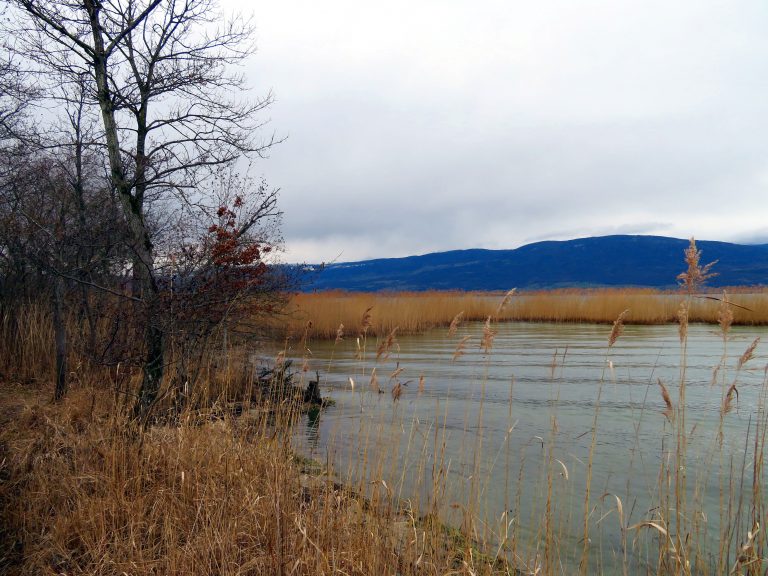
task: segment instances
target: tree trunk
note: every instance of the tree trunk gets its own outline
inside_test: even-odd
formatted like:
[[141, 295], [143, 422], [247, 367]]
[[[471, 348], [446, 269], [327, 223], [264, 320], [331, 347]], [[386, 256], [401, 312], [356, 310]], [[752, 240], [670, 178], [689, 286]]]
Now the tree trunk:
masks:
[[154, 249], [143, 213], [143, 194], [133, 194], [132, 185], [127, 179], [122, 159], [114, 107], [108, 79], [108, 54], [105, 47], [104, 33], [100, 20], [101, 4], [92, 0], [85, 0], [84, 4], [88, 12], [93, 39], [93, 67], [99, 105], [101, 110], [111, 174], [112, 183], [118, 194], [131, 235], [134, 253], [134, 291], [143, 301], [146, 308], [145, 353], [142, 384], [133, 411], [135, 417], [146, 418], [148, 411], [158, 396], [164, 368], [164, 333], [157, 319], [157, 302], [158, 288], [153, 275]]
[[54, 401], [59, 401], [63, 399], [66, 393], [67, 387], [67, 335], [63, 310], [63, 279], [57, 276], [54, 281], [53, 314], [53, 318], [55, 341], [56, 373], [56, 379], [54, 395]]
[[133, 417], [139, 419], [146, 419], [152, 406], [158, 397], [164, 369], [164, 331], [153, 322], [153, 314], [150, 312], [145, 333], [145, 352], [142, 382], [138, 397], [133, 409]]

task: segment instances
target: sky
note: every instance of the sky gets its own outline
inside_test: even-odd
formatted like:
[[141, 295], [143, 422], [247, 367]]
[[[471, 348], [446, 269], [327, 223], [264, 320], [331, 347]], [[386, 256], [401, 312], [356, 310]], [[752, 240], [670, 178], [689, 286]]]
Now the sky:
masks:
[[505, 1], [423, 0], [375, 2], [360, 0], [222, 0], [223, 9], [254, 13], [257, 51], [244, 70], [257, 95], [272, 90], [275, 100], [265, 114], [269, 130], [285, 140], [254, 168], [279, 190], [287, 261], [312, 263], [401, 256], [464, 248], [508, 249], [537, 241], [612, 234], [649, 234], [754, 243], [768, 240], [768, 2], [739, 0], [581, 0]]

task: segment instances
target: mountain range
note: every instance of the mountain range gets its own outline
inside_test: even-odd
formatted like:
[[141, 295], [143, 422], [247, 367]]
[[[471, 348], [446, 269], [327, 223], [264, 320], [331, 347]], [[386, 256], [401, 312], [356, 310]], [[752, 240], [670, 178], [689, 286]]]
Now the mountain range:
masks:
[[[660, 236], [614, 235], [559, 241], [542, 241], [507, 250], [466, 249], [397, 258], [387, 258], [307, 267], [306, 290], [344, 289], [349, 291], [504, 290], [514, 287], [521, 289], [536, 289], [600, 287], [635, 287], [670, 288], [676, 286], [676, 276], [687, 268], [683, 251], [690, 245], [688, 240]], [[768, 285], [768, 244], [747, 245], [715, 241], [697, 241], [702, 265], [717, 260], [711, 271], [718, 273], [707, 282], [711, 286]]]

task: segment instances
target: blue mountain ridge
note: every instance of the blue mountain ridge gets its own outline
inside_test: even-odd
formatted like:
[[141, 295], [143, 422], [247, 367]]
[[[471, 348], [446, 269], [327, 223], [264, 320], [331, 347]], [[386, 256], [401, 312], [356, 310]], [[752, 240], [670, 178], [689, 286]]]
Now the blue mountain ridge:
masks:
[[[676, 286], [676, 276], [686, 269], [684, 250], [690, 245], [688, 240], [660, 236], [615, 235], [559, 241], [542, 241], [507, 250], [470, 249], [441, 252], [398, 258], [389, 258], [343, 263], [334, 263], [312, 269], [306, 280], [305, 291], [340, 289], [351, 291], [504, 290], [514, 287], [522, 289], [544, 289], [578, 287], [636, 287], [669, 288]], [[712, 270], [718, 274], [707, 282], [711, 286], [768, 285], [768, 244], [750, 245], [697, 240], [697, 248], [702, 251], [701, 265], [718, 260]]]

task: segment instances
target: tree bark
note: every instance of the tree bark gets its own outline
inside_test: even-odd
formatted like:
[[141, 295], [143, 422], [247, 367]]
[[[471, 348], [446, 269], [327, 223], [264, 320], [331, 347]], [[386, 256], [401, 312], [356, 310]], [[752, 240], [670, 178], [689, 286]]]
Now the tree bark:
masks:
[[109, 89], [108, 66], [108, 55], [105, 48], [104, 35], [100, 21], [100, 3], [90, 0], [84, 0], [89, 17], [94, 44], [93, 49], [93, 66], [97, 89], [97, 96], [104, 126], [112, 182], [118, 194], [131, 235], [134, 253], [133, 263], [134, 281], [134, 293], [142, 299], [146, 307], [145, 354], [142, 383], [133, 411], [135, 417], [146, 417], [148, 411], [158, 396], [164, 368], [164, 345], [165, 335], [156, 318], [158, 288], [153, 275], [154, 258], [152, 241], [143, 216], [143, 194], [132, 194], [132, 184], [127, 181], [122, 160], [116, 119], [112, 96]]
[[67, 333], [64, 318], [63, 307], [63, 279], [57, 276], [54, 281], [53, 314], [53, 318], [55, 341], [56, 375], [56, 380], [54, 394], [54, 401], [58, 402], [64, 398], [67, 390]]

